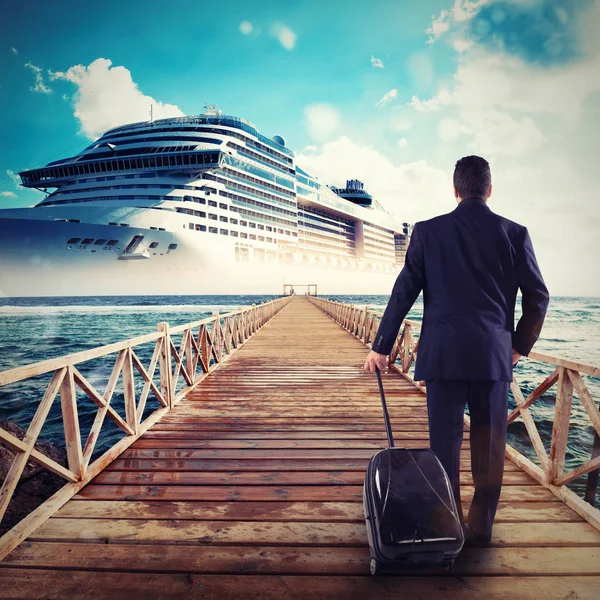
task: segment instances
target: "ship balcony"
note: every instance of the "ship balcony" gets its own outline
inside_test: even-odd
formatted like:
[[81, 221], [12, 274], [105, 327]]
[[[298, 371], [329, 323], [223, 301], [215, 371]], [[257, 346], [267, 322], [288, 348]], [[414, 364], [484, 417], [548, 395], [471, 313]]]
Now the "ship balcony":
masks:
[[151, 170], [152, 172], [163, 171], [196, 172], [220, 166], [222, 159], [222, 153], [218, 151], [196, 151], [192, 152], [180, 152], [146, 156], [83, 161], [61, 166], [53, 166], [21, 172], [20, 176], [25, 187], [57, 187], [66, 182], [81, 177], [88, 179], [95, 176], [119, 175], [127, 173]]

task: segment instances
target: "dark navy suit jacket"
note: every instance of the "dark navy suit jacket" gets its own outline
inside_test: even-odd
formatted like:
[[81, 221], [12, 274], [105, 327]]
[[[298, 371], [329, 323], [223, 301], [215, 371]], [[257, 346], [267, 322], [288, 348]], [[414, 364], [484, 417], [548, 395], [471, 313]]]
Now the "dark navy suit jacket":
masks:
[[[405, 265], [398, 277], [372, 347], [374, 351], [386, 355], [390, 353], [403, 320], [422, 290], [424, 302], [424, 313], [415, 371], [415, 380], [432, 380], [439, 379], [512, 381], [512, 347], [524, 356], [528, 354], [539, 336], [549, 301], [549, 295], [538, 267], [530, 237], [526, 228], [492, 212], [482, 199], [468, 198], [461, 201], [453, 212], [415, 224], [407, 253]], [[522, 291], [522, 317], [514, 329], [514, 311], [518, 288]]]

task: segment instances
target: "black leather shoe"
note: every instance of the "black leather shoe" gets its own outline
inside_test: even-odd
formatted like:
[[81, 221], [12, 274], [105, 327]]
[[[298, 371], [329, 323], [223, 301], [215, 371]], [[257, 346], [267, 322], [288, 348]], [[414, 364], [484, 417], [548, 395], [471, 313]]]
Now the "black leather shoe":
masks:
[[484, 544], [487, 544], [491, 542], [491, 535], [482, 534], [480, 533], [474, 532], [468, 524], [464, 524], [463, 528], [465, 540], [464, 546], [467, 547], [476, 546]]

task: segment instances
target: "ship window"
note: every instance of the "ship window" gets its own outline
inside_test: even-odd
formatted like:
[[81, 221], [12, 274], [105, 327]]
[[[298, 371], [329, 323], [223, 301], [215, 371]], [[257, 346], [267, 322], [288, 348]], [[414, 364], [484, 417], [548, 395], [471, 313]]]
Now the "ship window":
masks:
[[259, 224], [258, 225], [258, 229], [263, 230], [264, 230], [265, 227], [263, 226], [265, 225]]
[[222, 209], [227, 210], [228, 208], [228, 206], [226, 204], [222, 203], [220, 203], [219, 206]]
[[240, 234], [240, 238], [247, 239], [248, 235], [248, 234], [241, 232]]
[[204, 232], [206, 232], [207, 229], [206, 226], [202, 225], [198, 225], [200, 226], [196, 226], [197, 230]]
[[256, 235], [252, 234], [250, 234], [249, 239], [252, 240], [256, 240]]
[[112, 226], [116, 226], [118, 224], [114, 222], [109, 222], [108, 224]]
[[238, 232], [234, 231], [232, 231], [231, 230], [230, 235], [234, 237], [238, 237]]
[[228, 222], [228, 218], [224, 216], [220, 216], [220, 221], [223, 222]]
[[233, 224], [237, 225], [238, 224], [238, 220], [233, 218], [230, 218], [230, 223]]
[[150, 226], [150, 229], [153, 230], [157, 230], [157, 227], [154, 226]]
[[228, 235], [228, 230], [224, 229], [220, 229], [220, 234], [223, 235]]
[[69, 219], [69, 222], [74, 223], [80, 223], [80, 220], [78, 219]]
[[165, 228], [159, 227], [159, 231], [165, 231]]
[[284, 230], [282, 229], [277, 229], [277, 233], [282, 234], [284, 233]]
[[54, 219], [55, 222], [67, 222], [67, 219]]
[[212, 233], [216, 234], [218, 233], [218, 229], [214, 227], [209, 227], [209, 232]]
[[241, 220], [240, 223], [240, 225], [245, 226], [249, 225], [248, 224], [248, 222], [243, 220]]
[[81, 238], [70, 238], [67, 242], [67, 244], [76, 244], [80, 242]]
[[213, 207], [217, 207], [217, 202], [210, 200], [209, 199], [208, 204], [209, 206]]
[[152, 242], [149, 246], [149, 248], [155, 248], [159, 246], [158, 242]]
[[287, 235], [291, 235], [291, 232], [288, 230], [286, 230], [285, 233]]
[[173, 243], [171, 243], [170, 245], [169, 243], [168, 250], [175, 250], [177, 248], [177, 244]]
[[116, 240], [112, 239], [107, 242], [107, 246], [115, 246], [118, 242], [118, 240]]
[[272, 243], [273, 241], [274, 240], [270, 237], [267, 237], [266, 240], [267, 242]]
[[213, 220], [217, 220], [217, 215], [215, 214], [209, 213], [208, 217]]
[[97, 239], [94, 243], [94, 245], [103, 245], [105, 244], [107, 240], [105, 239]]
[[189, 229], [193, 229], [192, 230], [194, 229], [194, 223], [190, 222], [189, 225]]
[[258, 236], [258, 240], [261, 241], [265, 242], [263, 241], [265, 241], [265, 237], [263, 236]]
[[91, 238], [86, 238], [82, 240], [81, 244], [83, 245], [87, 245], [92, 244], [94, 240]]
[[122, 227], [129, 227], [129, 224], [123, 223], [118, 224]]
[[249, 225], [250, 228], [256, 228], [256, 224], [252, 222], [250, 222]]

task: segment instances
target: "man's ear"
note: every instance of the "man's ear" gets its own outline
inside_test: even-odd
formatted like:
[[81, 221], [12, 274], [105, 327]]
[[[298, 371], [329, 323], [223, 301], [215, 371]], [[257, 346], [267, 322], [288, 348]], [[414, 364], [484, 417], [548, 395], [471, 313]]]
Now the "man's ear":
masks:
[[487, 195], [487, 198], [490, 198], [492, 194], [492, 191], [493, 187], [494, 186], [490, 185], [489, 191]]
[[457, 199], [459, 198], [458, 192], [456, 186], [453, 186], [454, 197]]

